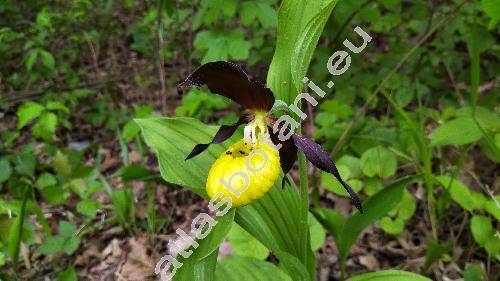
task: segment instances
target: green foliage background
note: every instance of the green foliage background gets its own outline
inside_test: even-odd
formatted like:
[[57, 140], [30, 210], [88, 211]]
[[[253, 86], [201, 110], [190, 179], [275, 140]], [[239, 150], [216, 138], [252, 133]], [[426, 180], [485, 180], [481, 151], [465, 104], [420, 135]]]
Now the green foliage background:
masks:
[[[309, 173], [309, 186], [274, 187], [264, 199], [224, 217], [213, 233], [186, 263], [176, 278], [187, 280], [238, 280], [233, 268], [243, 268], [251, 280], [314, 280], [316, 276], [316, 253], [324, 245], [326, 232], [334, 238], [340, 258], [341, 279], [349, 276], [347, 261], [352, 246], [367, 226], [382, 230], [391, 239], [397, 239], [418, 220], [424, 218], [427, 232], [425, 260], [419, 273], [437, 279], [429, 269], [437, 261], [458, 264], [466, 280], [497, 279], [500, 259], [498, 165], [500, 161], [499, 29], [500, 3], [496, 0], [468, 1], [404, 1], [400, 0], [328, 1], [273, 0], [23, 1], [4, 0], [0, 4], [0, 258], [1, 280], [22, 279], [27, 270], [22, 261], [21, 244], [42, 256], [69, 257], [63, 261], [56, 258], [49, 278], [61, 280], [77, 280], [77, 271], [72, 262], [82, 242], [107, 227], [120, 226], [125, 237], [171, 233], [172, 215], [159, 212], [154, 188], [189, 189], [199, 196], [190, 197], [189, 205], [198, 203], [204, 195], [204, 182], [211, 163], [230, 141], [214, 147], [191, 163], [183, 160], [195, 143], [205, 143], [216, 130], [215, 126], [235, 121], [240, 110], [228, 100], [195, 88], [179, 97], [174, 85], [200, 64], [215, 60], [232, 60], [244, 65], [252, 77], [266, 81], [278, 99], [289, 105], [304, 88], [302, 77], [307, 76], [324, 90], [329, 81], [336, 83], [304, 122], [302, 133], [312, 137], [331, 153], [343, 179], [363, 196], [367, 213], [344, 216], [326, 197], [347, 195], [340, 185], [325, 173]], [[326, 67], [327, 60], [336, 50], [345, 50], [342, 41], [360, 42], [353, 29], [358, 25], [374, 39], [361, 54], [351, 54], [351, 68], [341, 76], [331, 76]], [[399, 271], [383, 271], [350, 277], [354, 280], [425, 280], [422, 276]], [[445, 228], [458, 217], [465, 222], [465, 239], [458, 239]], [[217, 262], [218, 247], [227, 237], [234, 255]], [[477, 247], [472, 255], [453, 256], [450, 249]], [[110, 168], [103, 150], [109, 149], [118, 161]], [[133, 182], [143, 182], [146, 187], [139, 197], [134, 193]], [[64, 217], [45, 217], [50, 208], [59, 208]], [[102, 213], [110, 211], [113, 215], [103, 220]], [[489, 264], [488, 268], [468, 264]], [[110, 200], [100, 200], [101, 194]]]

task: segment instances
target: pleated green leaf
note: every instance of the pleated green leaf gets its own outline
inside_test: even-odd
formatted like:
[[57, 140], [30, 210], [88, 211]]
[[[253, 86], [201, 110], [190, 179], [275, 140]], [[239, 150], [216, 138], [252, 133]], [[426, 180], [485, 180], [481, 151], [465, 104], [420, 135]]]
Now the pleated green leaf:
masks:
[[195, 249], [189, 249], [186, 251], [193, 250], [192, 255], [186, 259], [179, 256], [178, 257], [179, 262], [183, 263], [182, 267], [177, 271], [173, 279], [176, 281], [210, 281], [215, 279], [215, 271], [219, 245], [223, 242], [226, 236], [229, 232], [232, 226], [235, 212], [234, 210], [230, 210], [227, 214], [216, 219], [217, 223], [206, 238], [197, 241], [200, 245]]
[[404, 271], [396, 270], [385, 270], [383, 271], [367, 273], [361, 275], [355, 276], [347, 280], [348, 281], [406, 281], [430, 281], [431, 279], [425, 277], [414, 273]]
[[273, 264], [255, 258], [247, 257], [233, 256], [223, 260], [218, 264], [216, 272], [216, 281], [252, 281], [256, 280], [261, 281], [288, 281], [292, 279], [290, 277]]
[[[218, 127], [205, 125], [197, 119], [189, 118], [150, 118], [136, 120], [142, 129], [146, 144], [154, 150], [159, 160], [161, 175], [169, 183], [181, 185], [206, 198], [205, 183], [210, 167], [227, 146], [242, 138], [241, 133], [237, 132], [234, 136], [221, 144], [212, 145], [203, 153], [187, 161], [184, 160], [194, 146], [199, 143], [207, 143], [217, 131]], [[300, 219], [300, 198], [295, 186], [287, 186], [281, 190], [281, 176], [268, 193], [263, 197], [250, 205], [236, 210], [235, 221], [249, 233], [265, 246], [275, 252], [282, 251], [296, 257], [310, 272], [314, 272], [315, 257], [307, 243], [296, 234], [305, 232], [299, 223]]]
[[276, 98], [290, 104], [298, 93], [298, 86], [303, 77], [299, 77], [306, 74], [311, 58], [325, 24], [328, 19], [337, 0], [318, 1], [286, 0], [282, 2], [278, 16], [278, 33], [275, 53], [268, 73], [267, 84], [273, 91]]
[[331, 232], [335, 239], [342, 263], [346, 263], [345, 262], [352, 246], [356, 241], [364, 229], [371, 225], [384, 216], [396, 206], [400, 202], [405, 186], [419, 179], [418, 175], [409, 177], [402, 178], [395, 181], [391, 184], [368, 199], [363, 204], [364, 214], [356, 213], [345, 219], [339, 214], [331, 210], [323, 208], [317, 208], [313, 209], [313, 213], [318, 220]]
[[307, 73], [315, 48], [322, 33], [326, 23], [338, 1], [339, 0], [330, 0], [325, 2], [323, 8], [319, 10], [317, 14], [309, 21], [297, 39], [295, 44], [291, 61], [292, 80], [297, 92], [301, 90], [300, 86], [304, 77]]

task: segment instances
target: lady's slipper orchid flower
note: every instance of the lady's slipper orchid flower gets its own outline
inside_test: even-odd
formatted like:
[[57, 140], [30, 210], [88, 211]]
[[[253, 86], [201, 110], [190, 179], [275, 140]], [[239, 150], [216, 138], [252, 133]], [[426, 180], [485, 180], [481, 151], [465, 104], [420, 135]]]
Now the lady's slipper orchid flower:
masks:
[[[297, 158], [298, 149], [302, 150], [309, 161], [315, 166], [326, 172], [333, 174], [348, 192], [355, 206], [362, 212], [361, 204], [356, 194], [342, 179], [335, 165], [327, 153], [320, 145], [309, 139], [295, 134], [288, 134], [290, 129], [284, 128], [290, 138], [284, 140], [279, 138], [277, 132], [272, 130], [277, 119], [269, 113], [273, 106], [275, 101], [272, 91], [259, 82], [249, 79], [246, 73], [238, 65], [228, 62], [219, 61], [205, 64], [198, 68], [184, 81], [177, 86], [194, 86], [199, 87], [206, 85], [212, 93], [221, 95], [230, 99], [247, 109], [247, 113], [240, 117], [235, 124], [221, 126], [210, 143], [196, 145], [186, 159], [187, 160], [199, 154], [208, 148], [210, 144], [215, 144], [223, 142], [232, 136], [240, 125], [245, 124], [243, 139], [229, 147], [216, 161], [212, 166], [207, 179], [206, 190], [210, 198], [217, 196], [218, 202], [224, 198], [231, 198], [233, 207], [244, 206], [262, 197], [273, 185], [279, 175], [280, 166], [286, 176]], [[284, 175], [282, 186], [286, 177]]]

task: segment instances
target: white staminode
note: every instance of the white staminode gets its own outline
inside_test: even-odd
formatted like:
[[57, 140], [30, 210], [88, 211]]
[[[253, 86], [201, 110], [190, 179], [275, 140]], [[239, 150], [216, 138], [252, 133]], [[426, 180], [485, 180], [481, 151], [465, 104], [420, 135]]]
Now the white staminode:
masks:
[[250, 149], [252, 149], [256, 147], [258, 143], [264, 143], [274, 147], [274, 145], [271, 140], [266, 123], [266, 119], [267, 117], [265, 113], [256, 113], [254, 119], [245, 126], [244, 131], [244, 142], [246, 146]]

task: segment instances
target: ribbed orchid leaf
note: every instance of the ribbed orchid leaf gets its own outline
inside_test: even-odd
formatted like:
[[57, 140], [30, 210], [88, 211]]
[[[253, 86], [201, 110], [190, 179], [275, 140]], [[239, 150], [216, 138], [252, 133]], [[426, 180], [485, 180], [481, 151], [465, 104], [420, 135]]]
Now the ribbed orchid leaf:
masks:
[[428, 281], [432, 280], [427, 277], [410, 272], [398, 270], [384, 270], [382, 271], [366, 273], [349, 278], [347, 281], [376, 281], [380, 280], [387, 281]]
[[261, 82], [250, 80], [248, 76], [241, 67], [231, 62], [218, 61], [205, 64], [196, 69], [187, 79], [178, 85], [178, 87], [189, 86], [194, 86], [199, 87], [206, 85], [212, 93], [226, 97], [241, 105], [247, 109], [268, 111], [273, 107], [274, 101], [274, 96], [270, 89], [266, 87]]
[[214, 218], [218, 223], [216, 224], [206, 238], [198, 240], [199, 245], [196, 249], [190, 248], [193, 252], [189, 258], [185, 259], [179, 255], [177, 258], [183, 265], [175, 274], [173, 280], [176, 281], [189, 281], [193, 280], [206, 281], [214, 280], [215, 276], [216, 261], [217, 259], [219, 246], [224, 240], [226, 236], [229, 232], [232, 226], [235, 214], [234, 210], [231, 210], [223, 216]]
[[247, 280], [270, 281], [291, 281], [292, 279], [285, 273], [273, 264], [269, 262], [249, 257], [233, 256], [224, 259], [218, 264], [216, 274], [216, 281], [238, 281]]
[[315, 1], [293, 0], [286, 0], [282, 2], [278, 16], [278, 31], [276, 47], [272, 62], [268, 73], [267, 84], [273, 91], [277, 99], [283, 100], [286, 104], [292, 104], [299, 91], [299, 86], [302, 81], [302, 76], [306, 74], [314, 51], [316, 47], [322, 31], [335, 5], [338, 1], [337, 0]]

